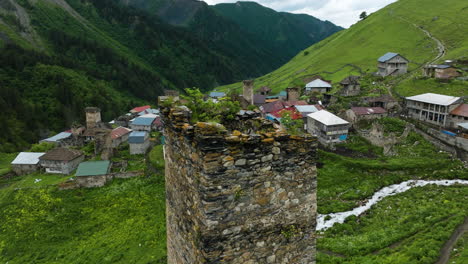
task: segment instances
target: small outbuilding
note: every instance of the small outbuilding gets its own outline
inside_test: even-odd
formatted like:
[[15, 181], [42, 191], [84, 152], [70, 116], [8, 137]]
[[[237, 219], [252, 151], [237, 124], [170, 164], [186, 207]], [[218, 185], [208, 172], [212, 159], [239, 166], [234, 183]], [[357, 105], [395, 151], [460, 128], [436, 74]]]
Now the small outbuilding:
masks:
[[11, 163], [12, 169], [17, 175], [22, 175], [32, 173], [38, 170], [39, 168], [39, 162], [41, 161], [38, 159], [46, 153], [30, 152], [20, 152], [16, 157]]
[[378, 74], [383, 77], [389, 76], [392, 75], [399, 75], [407, 73], [409, 60], [408, 60], [398, 53], [389, 52], [382, 56], [378, 59]]
[[323, 110], [307, 115], [307, 131], [311, 134], [317, 136], [318, 140], [323, 144], [329, 144], [340, 143], [346, 141], [348, 134], [350, 123], [343, 119], [325, 110]]
[[305, 92], [308, 94], [315, 92], [324, 93], [331, 91], [332, 87], [331, 83], [323, 80], [321, 79], [316, 79], [306, 84], [305, 88]]
[[461, 75], [457, 68], [454, 67], [450, 65], [429, 65], [423, 68], [423, 75], [427, 77], [445, 80], [447, 80], [455, 78], [461, 76]]
[[107, 180], [107, 176], [110, 171], [110, 161], [89, 161], [87, 162], [83, 162], [79, 164], [77, 171], [75, 175], [76, 176], [76, 180], [80, 187], [84, 187], [88, 188], [95, 187], [100, 187], [104, 186]]
[[130, 154], [134, 155], [137, 154], [145, 154], [150, 145], [149, 137], [149, 133], [145, 131], [133, 131], [130, 135], [128, 140], [130, 147]]
[[349, 120], [354, 123], [359, 121], [362, 120], [367, 120], [378, 119], [384, 117], [388, 115], [386, 110], [380, 107], [353, 107], [345, 112], [348, 119]]
[[56, 148], [51, 150], [39, 158], [41, 166], [45, 168], [47, 173], [59, 174], [63, 174], [67, 175], [71, 174], [72, 171], [76, 169], [80, 162], [84, 161], [84, 155], [81, 151], [72, 149], [64, 148]]
[[119, 145], [127, 141], [129, 137], [129, 135], [132, 131], [131, 129], [124, 127], [118, 127], [111, 131], [112, 147], [115, 148], [119, 146]]

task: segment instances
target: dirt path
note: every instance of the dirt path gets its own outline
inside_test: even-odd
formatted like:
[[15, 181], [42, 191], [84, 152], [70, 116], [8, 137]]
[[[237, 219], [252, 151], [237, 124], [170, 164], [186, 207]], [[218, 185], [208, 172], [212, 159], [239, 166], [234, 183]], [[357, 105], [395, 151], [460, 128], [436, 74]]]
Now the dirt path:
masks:
[[450, 258], [451, 253], [458, 240], [460, 239], [465, 232], [468, 232], [468, 217], [466, 217], [464, 223], [457, 227], [447, 242], [445, 243], [440, 252], [441, 255], [439, 259], [435, 264], [447, 264]]
[[[395, 82], [390, 83], [387, 87], [389, 94], [393, 96], [393, 92], [394, 92], [397, 85], [401, 83], [401, 82], [410, 78], [417, 72], [425, 66], [429, 65], [434, 63], [445, 56], [446, 54], [446, 48], [442, 41], [436, 38], [427, 30], [422, 27], [415, 24], [402, 17], [397, 17], [400, 19], [404, 21], [413, 26], [424, 33], [427, 36], [434, 41], [437, 45], [437, 56], [424, 64], [422, 64], [412, 71], [395, 80]], [[395, 93], [400, 97], [401, 97], [396, 91]]]

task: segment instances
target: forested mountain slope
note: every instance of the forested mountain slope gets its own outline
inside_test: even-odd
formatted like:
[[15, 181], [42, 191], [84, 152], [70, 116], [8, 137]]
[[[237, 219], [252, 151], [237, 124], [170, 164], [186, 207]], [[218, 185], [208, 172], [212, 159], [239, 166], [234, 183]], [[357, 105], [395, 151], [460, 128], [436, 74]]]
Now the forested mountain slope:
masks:
[[[303, 85], [307, 78], [319, 74], [323, 77], [337, 82], [350, 74], [357, 75], [376, 72], [377, 59], [387, 52], [398, 52], [410, 60], [410, 70], [413, 70], [428, 62], [432, 62], [439, 54], [437, 43], [434, 38], [440, 40], [445, 47], [445, 55], [433, 62], [438, 63], [448, 59], [454, 60], [459, 59], [466, 60], [468, 52], [468, 2], [455, 0], [436, 0], [432, 1], [416, 0], [400, 0], [372, 14], [366, 19], [355, 24], [348, 29], [339, 32], [297, 54], [291, 61], [271, 73], [256, 79], [255, 87], [268, 86], [278, 91], [292, 85]], [[431, 91], [457, 95], [468, 94], [467, 89], [463, 90], [464, 85], [456, 81], [448, 85], [440, 84], [430, 81], [414, 81], [414, 79], [407, 79], [396, 88], [404, 95]], [[241, 89], [241, 83], [222, 87], [221, 89]], [[430, 33], [434, 37], [430, 38], [424, 30]], [[411, 90], [408, 88], [409, 84], [415, 88]], [[456, 85], [456, 89], [450, 88]]]
[[69, 0], [40, 0], [36, 1], [20, 0], [0, 0], [0, 100], [1, 122], [7, 125], [0, 132], [1, 151], [13, 150], [46, 136], [53, 131], [57, 132], [69, 127], [72, 121], [83, 119], [83, 108], [92, 105], [102, 108], [104, 120], [109, 120], [127, 110], [139, 101], [154, 102], [164, 89], [173, 89], [196, 86], [207, 89], [218, 84], [227, 83], [239, 79], [249, 71], [242, 65], [236, 65], [226, 56], [209, 46], [186, 30], [168, 25], [134, 9], [118, 5], [112, 0], [89, 1]]

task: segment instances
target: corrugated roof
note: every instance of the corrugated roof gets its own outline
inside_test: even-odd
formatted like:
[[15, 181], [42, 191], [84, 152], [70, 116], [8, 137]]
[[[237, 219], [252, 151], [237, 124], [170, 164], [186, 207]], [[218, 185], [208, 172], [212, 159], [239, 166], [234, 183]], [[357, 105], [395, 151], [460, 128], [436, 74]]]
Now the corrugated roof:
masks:
[[208, 95], [211, 97], [217, 98], [221, 97], [225, 97], [226, 95], [226, 93], [222, 92], [212, 92]]
[[111, 135], [111, 137], [113, 140], [121, 137], [132, 132], [132, 130], [128, 128], [122, 127], [117, 127], [116, 129], [112, 130]]
[[409, 100], [427, 103], [447, 106], [452, 104], [460, 100], [460, 97], [456, 97], [450, 96], [431, 93], [424, 93], [426, 94], [422, 94], [410, 97], [406, 97], [407, 100]]
[[301, 113], [312, 113], [320, 111], [322, 109], [318, 109], [316, 106], [312, 105], [296, 105], [295, 108]]
[[155, 117], [139, 117], [132, 121], [131, 125], [151, 126], [153, 122], [155, 119]]
[[307, 105], [307, 102], [302, 100], [298, 100], [300, 101], [287, 101], [283, 102], [284, 106], [287, 107], [302, 105]]
[[83, 155], [82, 151], [72, 149], [64, 148], [56, 148], [51, 150], [44, 155], [39, 158], [41, 160], [63, 161], [70, 161], [75, 159]]
[[379, 114], [383, 114], [387, 112], [386, 110], [381, 107], [352, 107], [351, 110], [357, 115], [366, 115]]
[[458, 123], [458, 126], [464, 128], [464, 129], [468, 129], [468, 123]]
[[284, 108], [284, 105], [282, 101], [274, 101], [276, 102], [267, 103], [260, 107], [260, 110], [265, 113], [269, 113], [274, 112], [280, 110]]
[[332, 86], [331, 84], [320, 79], [317, 79], [313, 81], [308, 83], [305, 87], [308, 88], [331, 88]]
[[11, 164], [16, 165], [35, 165], [39, 163], [39, 157], [43, 156], [46, 153], [30, 152], [20, 152], [16, 157], [11, 163]]
[[315, 120], [316, 120], [321, 123], [328, 126], [333, 125], [341, 125], [348, 124], [350, 123], [345, 120], [344, 120], [337, 116], [327, 111], [323, 110], [307, 115], [311, 118]]
[[460, 106], [454, 109], [451, 113], [453, 115], [461, 116], [466, 117], [468, 117], [468, 104], [461, 104]]
[[157, 115], [161, 112], [157, 109], [146, 109], [146, 110], [139, 112], [138, 115], [141, 116], [148, 114], [152, 114]]
[[40, 141], [43, 142], [59, 142], [59, 141], [67, 138], [71, 136], [72, 134], [73, 133], [66, 132], [62, 132], [49, 138], [47, 138]]
[[255, 105], [259, 104], [257, 105], [265, 104], [266, 96], [264, 95], [259, 94], [255, 94], [254, 97], [254, 103]]
[[378, 61], [381, 62], [385, 62], [399, 55], [398, 53], [389, 52], [379, 58]]
[[134, 131], [130, 134], [128, 142], [131, 143], [137, 144], [140, 143], [144, 143], [147, 136], [147, 132], [145, 131]]
[[138, 113], [148, 109], [152, 107], [150, 105], [146, 105], [144, 106], [136, 107], [129, 111], [133, 113]]
[[75, 175], [76, 176], [91, 176], [106, 175], [108, 172], [110, 164], [110, 161], [89, 161], [87, 162], [83, 162], [79, 164], [77, 171]]

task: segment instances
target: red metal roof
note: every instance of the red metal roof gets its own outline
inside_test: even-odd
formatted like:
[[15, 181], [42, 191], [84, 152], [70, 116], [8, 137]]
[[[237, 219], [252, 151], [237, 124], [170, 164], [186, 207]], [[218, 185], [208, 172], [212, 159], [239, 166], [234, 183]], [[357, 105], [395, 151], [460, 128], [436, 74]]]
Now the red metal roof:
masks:
[[111, 131], [111, 137], [113, 140], [121, 137], [132, 132], [132, 130], [124, 127], [119, 127]]
[[453, 115], [461, 116], [466, 117], [468, 117], [468, 104], [461, 104], [460, 106], [454, 109], [451, 113]]
[[290, 112], [291, 114], [291, 118], [294, 120], [303, 118], [302, 117], [302, 115], [293, 107], [289, 107], [270, 113], [274, 116], [278, 118], [281, 118], [283, 113], [286, 112]]
[[357, 115], [367, 115], [378, 114], [382, 114], [386, 113], [386, 110], [381, 107], [351, 107], [352, 111]]
[[136, 107], [133, 109], [129, 111], [134, 113], [136, 112], [138, 113], [148, 109], [152, 107], [149, 105], [144, 106]]

